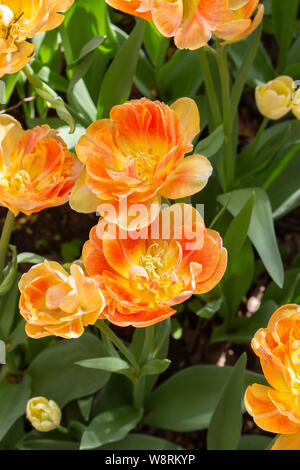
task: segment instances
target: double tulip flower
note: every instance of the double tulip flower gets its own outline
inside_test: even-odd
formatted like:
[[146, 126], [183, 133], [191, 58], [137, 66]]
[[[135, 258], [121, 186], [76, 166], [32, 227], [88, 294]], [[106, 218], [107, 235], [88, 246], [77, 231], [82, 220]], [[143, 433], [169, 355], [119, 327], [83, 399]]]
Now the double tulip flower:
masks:
[[[197, 49], [207, 44], [213, 35], [228, 42], [234, 42], [244, 38], [252, 32], [260, 23], [263, 17], [264, 9], [263, 5], [259, 4], [259, 0], [143, 0], [106, 0], [107, 3], [118, 10], [137, 16], [141, 17], [149, 21], [153, 20], [156, 27], [164, 37], [173, 37], [177, 47], [181, 49]], [[253, 15], [257, 9], [257, 14], [253, 20]]]
[[63, 20], [63, 16], [58, 13], [67, 11], [75, 0], [6, 0], [1, 2], [0, 7], [0, 77], [6, 74], [16, 73], [20, 70], [31, 60], [34, 49], [34, 45], [29, 41], [33, 36], [39, 32], [49, 31], [55, 28], [61, 24]]
[[[79, 337], [87, 325], [94, 324], [97, 319], [107, 319], [116, 325], [142, 327], [154, 324], [174, 314], [174, 306], [186, 300], [192, 295], [208, 292], [221, 280], [227, 266], [227, 255], [218, 232], [207, 229], [199, 213], [189, 205], [176, 204], [161, 211], [161, 196], [176, 199], [196, 193], [205, 186], [212, 171], [209, 161], [202, 155], [184, 156], [193, 149], [192, 141], [199, 131], [200, 120], [197, 107], [193, 100], [184, 97], [169, 107], [162, 103], [144, 99], [131, 101], [112, 109], [110, 119], [98, 121], [91, 125], [76, 147], [80, 161], [68, 151], [62, 140], [47, 125], [24, 132], [19, 123], [8, 116], [3, 116], [2, 137], [0, 149], [2, 157], [0, 203], [16, 213], [20, 211], [29, 214], [47, 207], [63, 204], [71, 197], [71, 206], [82, 212], [103, 211], [98, 224], [91, 230], [90, 240], [85, 243], [82, 254], [83, 268], [74, 263], [68, 272], [57, 263], [47, 261], [31, 268], [20, 280], [20, 311], [26, 322], [26, 332], [30, 337], [37, 338], [53, 335], [71, 339]], [[131, 217], [130, 211], [136, 203], [144, 210], [138, 219]], [[112, 211], [104, 211], [103, 207], [112, 207]]]
[[267, 328], [259, 329], [255, 335], [251, 344], [254, 351], [259, 358], [263, 372], [270, 386], [254, 384], [247, 389], [245, 396], [246, 409], [259, 427], [266, 431], [280, 434], [272, 449], [277, 450], [300, 450], [300, 351], [299, 347], [300, 337], [300, 305], [290, 304], [277, 309], [270, 319]]

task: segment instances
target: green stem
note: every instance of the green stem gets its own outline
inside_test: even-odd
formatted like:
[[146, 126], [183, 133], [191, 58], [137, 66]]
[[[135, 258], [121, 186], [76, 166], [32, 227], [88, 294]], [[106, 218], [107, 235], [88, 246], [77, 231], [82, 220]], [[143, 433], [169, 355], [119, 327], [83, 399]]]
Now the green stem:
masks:
[[269, 122], [269, 119], [266, 117], [264, 117], [253, 141], [252, 142], [251, 149], [251, 153], [254, 155], [256, 151], [258, 145], [263, 132], [267, 126]]
[[[139, 362], [140, 362], [141, 366], [149, 360], [149, 357], [152, 351], [154, 329], [151, 325], [150, 327], [146, 327], [145, 334], [145, 339], [144, 343]], [[138, 408], [142, 408], [144, 403], [145, 389], [145, 385], [146, 381], [145, 377], [139, 377], [137, 382], [134, 384], [133, 389], [134, 405]]]
[[224, 147], [224, 173], [225, 179], [224, 190], [227, 191], [231, 187], [234, 180], [235, 170], [235, 155], [233, 151], [232, 138], [232, 129], [233, 125], [232, 120], [233, 117], [230, 111], [230, 78], [226, 53], [225, 46], [218, 41], [217, 44], [217, 60], [220, 78], [222, 93], [222, 102], [223, 124], [225, 138]]
[[118, 349], [130, 363], [134, 369], [136, 373], [137, 375], [139, 371], [139, 366], [135, 358], [131, 352], [125, 345], [121, 339], [117, 336], [105, 322], [104, 320], [98, 320], [95, 325], [98, 327], [101, 332], [102, 333], [106, 335], [106, 336]]
[[214, 123], [214, 128], [218, 127], [222, 123], [222, 119], [216, 94], [214, 81], [213, 81], [210, 69], [206, 51], [204, 47], [203, 47], [198, 50], [198, 55], [204, 80], [205, 86], [207, 93], [208, 99], [212, 114]]
[[260, 40], [262, 29], [262, 25], [260, 25], [254, 33], [250, 41], [248, 48], [246, 49], [243, 62], [240, 68], [234, 85], [232, 90], [231, 101], [231, 109], [232, 121], [238, 108], [242, 93], [248, 77], [251, 66], [252, 66], [256, 56], [260, 42]]
[[11, 234], [13, 227], [15, 219], [15, 217], [13, 213], [9, 210], [8, 210], [5, 221], [2, 231], [0, 242], [0, 277], [2, 272], [5, 262], [7, 252]]

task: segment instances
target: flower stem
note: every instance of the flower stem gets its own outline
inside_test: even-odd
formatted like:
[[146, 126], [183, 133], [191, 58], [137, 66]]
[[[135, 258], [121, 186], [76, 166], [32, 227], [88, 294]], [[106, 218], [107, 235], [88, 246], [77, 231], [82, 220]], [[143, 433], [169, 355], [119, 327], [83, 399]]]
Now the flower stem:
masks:
[[139, 366], [135, 358], [131, 352], [125, 345], [121, 339], [117, 336], [105, 322], [104, 320], [98, 320], [95, 325], [97, 326], [97, 327], [118, 349], [130, 363], [134, 369], [136, 373], [137, 375], [139, 371]]
[[206, 51], [204, 47], [203, 47], [198, 50], [198, 55], [204, 80], [205, 86], [207, 93], [208, 99], [212, 114], [214, 123], [214, 128], [218, 127], [222, 123], [222, 119], [216, 94], [215, 89], [214, 81], [213, 81], [210, 69]]
[[235, 154], [233, 150], [232, 137], [232, 117], [230, 110], [230, 76], [229, 74], [227, 58], [225, 46], [218, 41], [217, 44], [217, 60], [222, 91], [222, 103], [223, 125], [225, 138], [224, 147], [225, 158], [223, 164], [225, 181], [224, 188], [226, 192], [231, 187], [234, 180], [235, 170]]
[[2, 272], [5, 262], [7, 251], [13, 226], [15, 219], [15, 217], [13, 213], [9, 210], [8, 210], [5, 221], [2, 231], [0, 242], [0, 277], [2, 273]]
[[233, 120], [238, 107], [242, 93], [249, 74], [249, 71], [255, 59], [258, 49], [260, 43], [260, 39], [262, 30], [262, 25], [260, 25], [255, 32], [254, 32], [247, 48], [244, 55], [244, 59], [242, 63], [237, 76], [232, 90], [231, 101], [231, 114]]
[[[153, 344], [153, 340], [154, 330], [153, 325], [145, 328], [145, 339], [139, 362], [140, 362], [141, 366], [148, 361], [151, 354]], [[138, 409], [142, 407], [144, 402], [146, 378], [144, 377], [139, 377], [137, 382], [134, 384], [133, 389], [134, 404]]]
[[269, 122], [269, 119], [266, 117], [264, 117], [253, 141], [252, 140], [251, 151], [253, 155], [254, 155], [260, 140], [261, 136], [263, 132], [266, 128]]

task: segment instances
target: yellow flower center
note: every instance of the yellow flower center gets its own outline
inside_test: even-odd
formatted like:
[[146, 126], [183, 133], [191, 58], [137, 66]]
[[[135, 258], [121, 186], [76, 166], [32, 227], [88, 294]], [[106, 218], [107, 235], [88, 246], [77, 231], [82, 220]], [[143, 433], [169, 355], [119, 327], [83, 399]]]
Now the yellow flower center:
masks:
[[152, 155], [151, 150], [151, 148], [147, 153], [141, 152], [135, 155], [134, 160], [135, 158], [136, 169], [138, 177], [143, 180], [149, 181], [153, 175], [153, 171], [159, 159], [159, 157]]
[[19, 170], [15, 172], [11, 171], [11, 169], [6, 167], [4, 173], [0, 174], [0, 184], [5, 187], [12, 191], [18, 192], [22, 191], [26, 191], [26, 189], [31, 180], [30, 176], [26, 170], [22, 169]]
[[141, 266], [147, 271], [148, 277], [146, 281], [144, 280], [140, 283], [135, 283], [135, 287], [141, 290], [147, 290], [152, 297], [154, 303], [164, 302], [177, 295], [182, 289], [182, 285], [176, 273], [176, 267], [172, 265], [167, 265], [164, 261], [168, 247], [167, 241], [166, 242], [154, 243], [148, 248], [146, 255], [141, 258]]
[[0, 39], [9, 40], [13, 41], [18, 39], [19, 34], [20, 30], [20, 26], [17, 24], [24, 14], [23, 11], [20, 15], [16, 16], [12, 10], [8, 6], [4, 5], [0, 5]]

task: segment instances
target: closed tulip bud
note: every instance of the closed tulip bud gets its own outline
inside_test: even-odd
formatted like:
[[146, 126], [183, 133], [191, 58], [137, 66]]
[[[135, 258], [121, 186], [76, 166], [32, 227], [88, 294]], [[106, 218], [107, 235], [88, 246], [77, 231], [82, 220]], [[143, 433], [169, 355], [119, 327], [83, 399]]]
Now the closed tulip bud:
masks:
[[47, 432], [51, 431], [55, 429], [60, 425], [61, 419], [61, 411], [59, 407], [53, 400], [49, 400], [44, 397], [34, 397], [29, 400], [27, 404], [26, 411], [26, 416], [27, 418], [35, 429], [41, 432]]
[[266, 117], [272, 120], [278, 120], [288, 113], [292, 108], [292, 98], [294, 91], [294, 84], [293, 79], [287, 76], [281, 76], [263, 85], [258, 85], [255, 92], [256, 104], [261, 114]]

